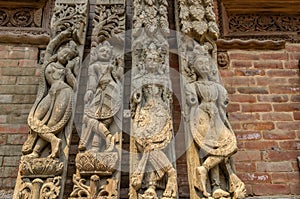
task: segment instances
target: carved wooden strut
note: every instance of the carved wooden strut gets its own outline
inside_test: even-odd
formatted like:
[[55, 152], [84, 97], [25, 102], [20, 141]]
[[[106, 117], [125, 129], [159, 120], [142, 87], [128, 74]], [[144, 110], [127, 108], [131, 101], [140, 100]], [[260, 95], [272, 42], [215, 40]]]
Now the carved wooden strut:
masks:
[[173, 127], [171, 117], [170, 105], [172, 100], [169, 72], [169, 46], [166, 38], [170, 33], [167, 14], [167, 1], [163, 0], [134, 0], [134, 6], [133, 26], [132, 35], [132, 60], [133, 64], [132, 68], [131, 103], [132, 123], [131, 127], [130, 156], [130, 183], [129, 198], [134, 199], [156, 199], [160, 198], [165, 199], [177, 198], [177, 175], [173, 164], [174, 158], [174, 145], [172, 145], [173, 133]]
[[121, 171], [121, 144], [122, 140], [121, 135], [121, 126], [117, 125], [121, 123], [120, 118], [122, 99], [122, 82], [121, 78], [123, 74], [124, 62], [125, 13], [125, 2], [121, 0], [114, 1], [96, 0], [95, 15], [93, 22], [93, 26], [90, 61], [88, 68], [88, 73], [87, 86], [84, 98], [84, 113], [82, 121], [82, 125], [80, 141], [78, 148], [79, 152], [76, 157], [76, 173], [73, 177], [74, 188], [69, 198], [86, 198], [90, 199], [95, 198], [101, 199], [102, 198], [119, 198], [119, 190]]
[[186, 104], [184, 109], [187, 152], [187, 158], [190, 189], [190, 198], [194, 199], [207, 198], [229, 198], [240, 199], [245, 198], [246, 191], [244, 183], [238, 178], [234, 172], [233, 162], [230, 157], [237, 151], [237, 143], [235, 135], [226, 116], [226, 105], [228, 104], [227, 91], [220, 83], [217, 65], [217, 55], [216, 42], [219, 32], [213, 10], [213, 0], [189, 1], [177, 0], [178, 18], [177, 29], [184, 34], [180, 35], [178, 38], [180, 57], [180, 66], [182, 75], [181, 82], [184, 89], [182, 91], [183, 100]]
[[85, 0], [72, 1], [68, 0], [57, 1], [55, 5], [54, 14], [51, 21], [52, 37], [47, 47], [41, 72], [39, 87], [36, 100], [28, 116], [28, 123], [30, 130], [28, 138], [24, 144], [22, 150], [23, 155], [20, 162], [19, 173], [15, 189], [14, 199], [21, 198], [30, 198], [34, 199], [47, 198], [62, 198], [63, 194], [64, 184], [66, 180], [67, 167], [71, 134], [73, 130], [74, 103], [76, 102], [77, 79], [80, 69], [85, 38], [88, 8], [88, 2]]

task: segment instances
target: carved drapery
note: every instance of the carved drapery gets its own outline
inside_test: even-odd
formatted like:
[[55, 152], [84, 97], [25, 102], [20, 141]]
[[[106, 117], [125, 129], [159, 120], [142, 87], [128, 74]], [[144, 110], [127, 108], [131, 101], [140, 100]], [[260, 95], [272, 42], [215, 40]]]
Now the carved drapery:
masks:
[[64, 186], [66, 179], [70, 142], [73, 126], [74, 104], [76, 102], [77, 78], [79, 73], [82, 57], [87, 23], [88, 3], [86, 0], [78, 0], [76, 1], [67, 0], [56, 2], [51, 24], [52, 36], [45, 52], [44, 62], [42, 63], [39, 87], [36, 100], [30, 112], [27, 120], [30, 131], [27, 139], [22, 148], [22, 155], [20, 164], [18, 177], [14, 195], [14, 199], [21, 198], [62, 198]]
[[130, 137], [130, 177], [129, 198], [133, 199], [142, 198], [161, 198], [166, 199], [177, 198], [177, 188], [176, 171], [172, 162], [174, 161], [174, 145], [172, 144], [173, 130], [170, 107], [171, 103], [171, 94], [169, 74], [169, 46], [166, 38], [170, 34], [167, 13], [168, 2], [164, 0], [146, 0], [142, 1], [136, 0], [133, 2], [134, 8], [132, 38], [132, 64], [131, 100], [130, 105], [131, 109], [132, 119]]
[[121, 121], [122, 87], [122, 79], [124, 64], [125, 11], [125, 2], [121, 0], [114, 1], [98, 0], [95, 6], [95, 16], [93, 20], [93, 26], [91, 46], [91, 54], [88, 69], [88, 73], [87, 86], [84, 98], [84, 111], [80, 138], [80, 142], [78, 148], [79, 152], [76, 157], [76, 174], [73, 175], [73, 180], [74, 188], [69, 198], [119, 198], [119, 191], [121, 170], [122, 129], [120, 125]]
[[[216, 43], [219, 33], [216, 22], [216, 18], [213, 11], [213, 0], [194, 1], [190, 2], [179, 0], [177, 1], [178, 17], [177, 15], [178, 25], [177, 29], [184, 34], [178, 36], [181, 78], [182, 94], [185, 122], [188, 173], [190, 189], [190, 198], [243, 198], [245, 197], [245, 186], [235, 174], [233, 168], [231, 157], [237, 150], [237, 142], [234, 133], [226, 116], [226, 105], [228, 104], [227, 93], [225, 89], [220, 83], [217, 64], [226, 67], [226, 54], [222, 54], [217, 55], [217, 48]], [[195, 15], [196, 9], [201, 15]]]

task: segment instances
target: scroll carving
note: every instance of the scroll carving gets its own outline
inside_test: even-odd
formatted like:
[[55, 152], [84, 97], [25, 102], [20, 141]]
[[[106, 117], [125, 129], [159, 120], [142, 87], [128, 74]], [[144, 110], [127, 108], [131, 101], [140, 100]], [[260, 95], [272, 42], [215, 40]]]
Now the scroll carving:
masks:
[[169, 46], [166, 37], [170, 34], [167, 13], [168, 2], [164, 0], [146, 0], [142, 1], [134, 0], [134, 9], [132, 39], [132, 47], [133, 53], [132, 57], [133, 63], [132, 69], [131, 102], [130, 102], [132, 118], [130, 148], [130, 183], [129, 198], [134, 199], [156, 199], [160, 198], [165, 199], [177, 198], [177, 173], [173, 164], [174, 156], [174, 146], [172, 145], [173, 133], [173, 128], [171, 116], [170, 106], [172, 102], [172, 97], [170, 88], [169, 69]]
[[124, 57], [125, 15], [125, 5], [124, 1], [116, 1], [113, 3], [107, 3], [107, 1], [97, 1], [95, 9], [94, 27], [92, 33], [91, 54], [88, 69], [88, 75], [87, 86], [84, 98], [84, 111], [80, 141], [78, 148], [79, 152], [76, 157], [76, 174], [73, 175], [73, 180], [74, 186], [69, 198], [119, 198], [119, 191], [121, 160], [121, 148], [122, 136], [120, 122], [120, 117], [122, 101], [122, 79], [124, 64]]
[[[41, 72], [39, 87], [36, 100], [30, 112], [27, 120], [30, 130], [28, 137], [22, 148], [23, 155], [21, 160], [14, 198], [62, 198], [63, 189], [66, 175], [68, 159], [68, 154], [72, 130], [73, 130], [73, 116], [74, 110], [73, 105], [76, 100], [75, 95], [77, 88], [77, 78], [81, 61], [85, 36], [87, 16], [87, 1], [81, 1], [77, 3], [66, 3], [62, 1], [58, 1], [53, 19], [55, 19], [51, 25], [54, 32], [53, 36], [47, 47]], [[63, 16], [71, 10], [74, 8], [73, 17], [65, 21]], [[59, 12], [60, 16], [55, 15]]]
[[[188, 173], [190, 189], [190, 198], [196, 199], [199, 198], [231, 198], [240, 199], [245, 198], [246, 191], [244, 183], [238, 178], [234, 172], [233, 162], [231, 157], [237, 150], [237, 143], [235, 135], [226, 116], [226, 107], [228, 103], [227, 91], [220, 83], [217, 64], [226, 68], [225, 54], [221, 54], [217, 55], [216, 41], [219, 33], [216, 27], [215, 16], [213, 13], [213, 0], [206, 0], [194, 2], [189, 2], [178, 0], [179, 17], [178, 15], [179, 24], [178, 29], [187, 34], [178, 37], [180, 53], [180, 67], [182, 75], [181, 83], [184, 88], [182, 92], [184, 107], [185, 127], [186, 135], [187, 155]], [[197, 20], [193, 14], [194, 10], [201, 10], [201, 14]]]

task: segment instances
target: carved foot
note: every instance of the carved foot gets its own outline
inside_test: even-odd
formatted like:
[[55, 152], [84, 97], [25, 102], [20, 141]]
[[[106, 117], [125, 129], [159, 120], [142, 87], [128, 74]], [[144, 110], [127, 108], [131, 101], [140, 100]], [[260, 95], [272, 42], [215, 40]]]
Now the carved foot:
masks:
[[33, 152], [25, 156], [25, 157], [32, 158], [38, 158], [39, 156], [39, 154], [37, 152], [33, 151]]
[[177, 186], [176, 173], [174, 172], [172, 172], [172, 175], [168, 177], [168, 180], [166, 188], [163, 194], [163, 195], [162, 199], [167, 199], [176, 198], [177, 192]]
[[134, 175], [132, 178], [132, 186], [135, 190], [139, 190], [141, 188], [142, 184], [142, 175]]
[[216, 189], [213, 193], [212, 196], [214, 199], [218, 199], [224, 197], [228, 197], [230, 194], [227, 192], [219, 188], [220, 189]]
[[200, 181], [200, 187], [199, 187], [205, 197], [209, 197], [211, 194], [207, 192], [206, 188], [207, 172], [208, 172], [205, 167], [201, 166], [197, 168], [197, 173], [199, 177]]
[[108, 136], [107, 134], [106, 141], [106, 150], [104, 151], [109, 152], [113, 151], [115, 144], [115, 137], [110, 134]]
[[144, 193], [142, 196], [144, 199], [158, 199], [156, 192], [154, 187], [149, 187]]
[[61, 142], [61, 139], [58, 138], [56, 139], [53, 141], [52, 141], [51, 145], [52, 149], [52, 153], [47, 157], [51, 158], [55, 158], [59, 157], [59, 151], [61, 144], [62, 140]]
[[81, 141], [80, 141], [78, 146], [78, 150], [81, 151], [85, 151], [86, 149], [86, 145]]

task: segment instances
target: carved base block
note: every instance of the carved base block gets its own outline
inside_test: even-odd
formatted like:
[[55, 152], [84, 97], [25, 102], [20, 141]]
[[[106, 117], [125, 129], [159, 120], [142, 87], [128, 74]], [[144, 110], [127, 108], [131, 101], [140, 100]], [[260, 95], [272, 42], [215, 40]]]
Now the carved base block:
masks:
[[112, 175], [115, 170], [117, 169], [118, 163], [118, 152], [103, 152], [99, 153], [91, 151], [88, 151], [84, 153], [79, 153], [76, 157], [76, 166], [81, 175], [85, 175], [84, 176], [96, 174], [100, 176], [108, 176]]
[[21, 160], [20, 167], [20, 173], [22, 177], [33, 177], [44, 178], [57, 176], [61, 174], [63, 170], [63, 163], [56, 159], [46, 158], [29, 158], [25, 156], [23, 156]]

